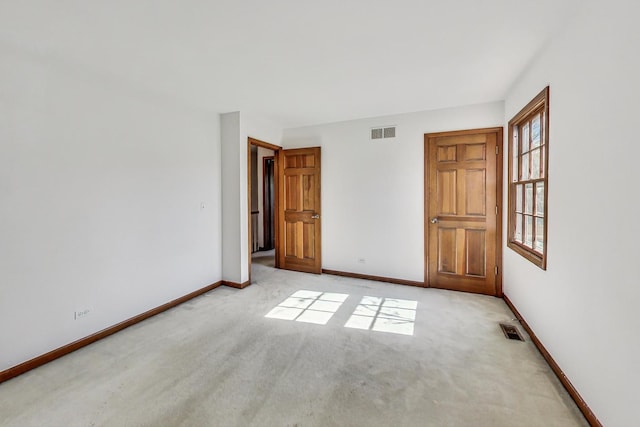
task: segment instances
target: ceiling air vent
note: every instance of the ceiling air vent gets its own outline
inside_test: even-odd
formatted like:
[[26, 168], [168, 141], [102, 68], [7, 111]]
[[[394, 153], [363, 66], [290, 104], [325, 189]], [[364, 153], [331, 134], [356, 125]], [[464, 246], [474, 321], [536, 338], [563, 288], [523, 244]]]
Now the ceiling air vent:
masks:
[[371, 129], [370, 139], [373, 140], [392, 139], [396, 137], [396, 126], [386, 126], [382, 127], [377, 127]]

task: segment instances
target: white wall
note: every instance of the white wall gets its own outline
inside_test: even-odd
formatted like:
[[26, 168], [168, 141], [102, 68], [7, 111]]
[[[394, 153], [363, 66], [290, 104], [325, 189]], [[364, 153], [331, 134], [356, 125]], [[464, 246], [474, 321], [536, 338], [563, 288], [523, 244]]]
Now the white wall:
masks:
[[240, 284], [244, 283], [249, 280], [249, 251], [248, 226], [249, 216], [248, 205], [248, 137], [277, 145], [281, 139], [282, 132], [280, 128], [265, 120], [240, 112], [221, 114], [222, 156], [222, 197], [223, 217], [222, 221], [223, 235], [223, 279], [229, 281]]
[[[241, 153], [240, 112], [233, 112], [220, 115], [221, 138], [222, 196], [221, 208], [222, 224], [222, 271], [223, 280], [242, 284], [241, 275], [241, 251], [242, 247], [240, 239], [241, 231], [240, 216], [241, 202], [240, 198], [241, 178], [241, 168], [240, 157]], [[244, 170], [246, 185], [246, 164]]]
[[[13, 366], [215, 282], [221, 279], [220, 204], [220, 150], [218, 118], [79, 66], [0, 43], [0, 260], [0, 371]], [[74, 321], [74, 310], [92, 310], [86, 318]]]
[[[284, 148], [322, 146], [322, 246], [323, 268], [328, 269], [424, 282], [424, 195], [424, 133], [501, 126], [504, 119], [503, 102], [367, 119], [285, 130], [283, 140]], [[397, 136], [396, 140], [369, 141], [370, 128], [381, 125], [397, 125]]]
[[507, 121], [544, 87], [550, 83], [550, 136], [548, 270], [544, 272], [505, 247], [504, 292], [514, 303], [601, 422], [608, 426], [629, 426], [638, 424], [638, 376], [640, 372], [640, 342], [636, 328], [639, 324], [638, 247], [640, 208], [637, 198], [640, 169], [636, 163], [639, 153], [637, 133], [640, 65], [638, 53], [640, 46], [640, 31], [637, 24], [638, 6], [634, 1], [590, 2], [581, 14], [548, 47], [508, 93], [504, 115]]

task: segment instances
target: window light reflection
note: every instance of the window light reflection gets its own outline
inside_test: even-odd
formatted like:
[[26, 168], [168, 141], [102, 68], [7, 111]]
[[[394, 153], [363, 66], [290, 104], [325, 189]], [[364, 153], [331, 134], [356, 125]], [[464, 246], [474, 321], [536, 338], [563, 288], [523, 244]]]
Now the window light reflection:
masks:
[[269, 312], [265, 317], [270, 318], [295, 321], [325, 325], [338, 310], [344, 301], [348, 298], [349, 294], [310, 291], [306, 290], [299, 290]]
[[350, 318], [345, 325], [345, 327], [357, 329], [369, 330], [407, 335], [413, 335], [417, 306], [417, 301], [378, 297], [364, 296], [361, 301]]

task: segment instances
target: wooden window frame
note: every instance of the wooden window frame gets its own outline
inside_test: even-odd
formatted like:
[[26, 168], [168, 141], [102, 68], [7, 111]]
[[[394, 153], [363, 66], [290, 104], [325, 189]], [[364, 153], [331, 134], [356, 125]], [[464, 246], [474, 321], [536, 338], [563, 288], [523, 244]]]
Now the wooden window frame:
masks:
[[[548, 192], [549, 136], [549, 87], [547, 86], [517, 114], [509, 121], [508, 129], [508, 231], [507, 246], [545, 271], [547, 266], [548, 214]], [[540, 125], [540, 147], [544, 147], [539, 160], [544, 161], [544, 166], [539, 170], [543, 177], [522, 179], [522, 170], [521, 165], [523, 157], [533, 151], [529, 146], [529, 151], [522, 153], [522, 139], [520, 135], [521, 126], [529, 123], [536, 114], [541, 114], [542, 121]], [[516, 240], [516, 226], [517, 222], [516, 203], [516, 189], [517, 185], [522, 185], [522, 219], [530, 214], [532, 218], [532, 247], [527, 246], [524, 242], [526, 238], [524, 220], [522, 222], [522, 243]], [[536, 240], [536, 218], [543, 218], [544, 224], [542, 248], [542, 252], [534, 249]], [[544, 183], [544, 200], [543, 217], [538, 217], [536, 187], [537, 183]], [[526, 202], [525, 188], [527, 183], [533, 183], [532, 208], [531, 214], [526, 213], [524, 206]], [[518, 164], [514, 166], [514, 137], [518, 138], [518, 153], [516, 157]], [[514, 167], [518, 168], [518, 179], [514, 181]], [[530, 127], [527, 135], [532, 135]]]

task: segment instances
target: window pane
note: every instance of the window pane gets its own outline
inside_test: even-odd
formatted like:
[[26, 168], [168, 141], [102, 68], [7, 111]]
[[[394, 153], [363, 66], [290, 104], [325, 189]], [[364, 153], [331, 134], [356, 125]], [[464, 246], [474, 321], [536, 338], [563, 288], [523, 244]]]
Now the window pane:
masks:
[[541, 153], [539, 148], [533, 150], [530, 155], [531, 157], [531, 179], [538, 179], [540, 176], [540, 153]]
[[519, 157], [518, 144], [518, 130], [519, 129], [515, 128], [513, 134], [513, 142], [512, 151], [513, 155], [512, 160], [512, 182], [518, 181], [519, 176], [518, 171], [519, 171], [518, 166], [519, 166], [518, 161]]
[[523, 185], [519, 184], [521, 185], [516, 185], [516, 194], [515, 211], [519, 213], [522, 213], [522, 209], [523, 207], [522, 202], [523, 198], [522, 192], [523, 194]]
[[545, 178], [545, 155], [546, 147], [543, 145], [540, 150], [541, 154], [540, 155], [540, 165], [541, 163], [540, 172], [540, 178]]
[[522, 227], [523, 223], [521, 214], [516, 214], [516, 223], [514, 235], [514, 240], [520, 243], [524, 242], [523, 241], [522, 236]]
[[524, 154], [523, 156], [522, 154], [521, 175], [521, 180], [524, 181], [528, 180], [530, 175], [529, 170], [530, 170], [529, 159], [529, 154]]
[[534, 249], [539, 252], [543, 254], [544, 246], [544, 218], [536, 218], [536, 224], [535, 222], [536, 227]]
[[545, 203], [544, 194], [544, 182], [537, 182], [536, 185], [536, 216], [544, 216], [544, 207]]
[[522, 142], [522, 153], [529, 151], [529, 123], [526, 123], [526, 124], [522, 126], [521, 139], [522, 139], [521, 144]]
[[533, 214], [533, 185], [534, 184], [530, 183], [525, 185], [525, 205], [524, 212], [527, 214]]
[[540, 119], [540, 115], [539, 114], [534, 117], [534, 118], [531, 123], [531, 147], [534, 148], [539, 146], [540, 145], [541, 135]]
[[533, 217], [531, 216], [525, 216], [525, 228], [524, 245], [525, 245], [532, 248], [533, 246]]

